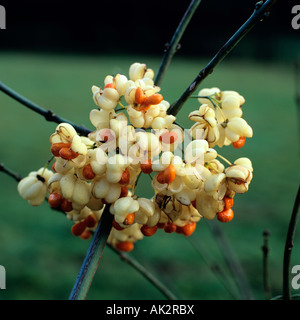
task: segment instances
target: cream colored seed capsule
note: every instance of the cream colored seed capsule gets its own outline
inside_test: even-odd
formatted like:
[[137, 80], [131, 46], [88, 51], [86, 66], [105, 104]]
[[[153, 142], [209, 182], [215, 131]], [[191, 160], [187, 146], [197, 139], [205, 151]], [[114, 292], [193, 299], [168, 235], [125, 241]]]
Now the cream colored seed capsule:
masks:
[[223, 211], [224, 207], [224, 202], [219, 200], [214, 199], [212, 196], [208, 195], [204, 189], [200, 189], [197, 194], [196, 197], [196, 207], [198, 211], [205, 219], [210, 219], [208, 220], [214, 219], [217, 213]]
[[115, 114], [114, 110], [106, 110], [102, 109], [98, 110], [96, 109], [92, 109], [89, 116], [91, 122], [98, 130], [103, 129], [109, 128], [109, 122], [115, 115]]
[[18, 184], [17, 188], [20, 195], [23, 199], [28, 200], [29, 204], [33, 206], [37, 206], [41, 205], [45, 198], [47, 192], [48, 184], [49, 179], [53, 176], [53, 173], [47, 169], [42, 168], [37, 171], [32, 172], [26, 177], [21, 180]]
[[211, 196], [216, 200], [221, 200], [224, 198], [226, 191], [227, 187], [226, 180], [226, 175], [223, 173], [218, 173], [220, 174], [215, 174], [211, 175], [207, 181], [205, 182], [205, 186], [204, 188], [207, 194]]
[[91, 194], [90, 191], [90, 186], [87, 182], [80, 179], [75, 175], [73, 174], [66, 174], [61, 177], [60, 182], [61, 192], [63, 197], [72, 203], [74, 209], [81, 209], [89, 202]]
[[117, 90], [112, 88], [106, 88], [103, 90], [93, 85], [92, 90], [93, 94], [93, 98], [96, 104], [101, 108], [105, 110], [111, 110], [115, 108], [120, 98], [119, 94]]
[[121, 185], [117, 183], [109, 183], [105, 176], [100, 178], [94, 179], [92, 183], [91, 190], [93, 196], [98, 199], [103, 199], [108, 203], [112, 203], [119, 199], [121, 192]]
[[129, 213], [130, 214], [136, 212], [139, 208], [139, 204], [137, 200], [135, 200], [131, 197], [125, 197], [118, 199], [110, 208], [110, 212], [114, 215], [116, 223], [123, 223]]
[[252, 179], [252, 172], [248, 169], [242, 166], [238, 165], [233, 165], [225, 170], [225, 172], [227, 179], [228, 189], [229, 189], [234, 192], [239, 193], [244, 193], [248, 191], [249, 185]]
[[[206, 97], [214, 95], [219, 95], [221, 91], [219, 90], [221, 89], [217, 88], [213, 87], [215, 88], [209, 88], [211, 89], [205, 88], [200, 90], [198, 94], [198, 96], [202, 96]], [[198, 101], [202, 104], [207, 104], [209, 107], [214, 108], [214, 106], [212, 102], [209, 99], [205, 98], [198, 98]]]
[[72, 150], [77, 153], [81, 155], [86, 155], [87, 151], [87, 147], [85, 143], [82, 141], [84, 141], [80, 136], [76, 135], [75, 135], [72, 140], [71, 147]]
[[159, 219], [160, 215], [158, 214], [157, 213], [155, 209], [155, 205], [153, 201], [145, 198], [138, 198], [139, 208], [135, 213], [135, 221], [140, 224], [144, 225], [146, 224], [151, 227], [155, 226], [157, 223]]
[[235, 161], [234, 160], [234, 164], [245, 167], [246, 168], [250, 171], [253, 172], [253, 169], [251, 160], [245, 157], [241, 158], [240, 158]]
[[75, 135], [77, 135], [77, 133], [73, 126], [68, 123], [60, 123], [56, 128], [56, 132], [50, 136], [50, 141], [52, 144], [57, 143], [70, 143]]
[[[147, 68], [146, 64], [136, 63], [135, 63], [131, 65], [129, 69], [129, 76], [130, 80], [135, 81], [139, 79], [145, 78], [144, 77], [147, 72]], [[153, 75], [148, 72], [148, 75]]]

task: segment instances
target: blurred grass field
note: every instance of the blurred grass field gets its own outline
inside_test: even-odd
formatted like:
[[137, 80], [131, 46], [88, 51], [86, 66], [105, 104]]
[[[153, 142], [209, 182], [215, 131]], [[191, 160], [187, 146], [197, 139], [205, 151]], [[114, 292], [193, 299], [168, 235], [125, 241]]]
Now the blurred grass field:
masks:
[[[263, 230], [270, 230], [270, 244], [269, 268], [272, 297], [282, 293], [282, 272], [284, 245], [290, 216], [299, 183], [299, 139], [297, 125], [297, 113], [294, 96], [295, 88], [292, 63], [288, 64], [247, 62], [230, 59], [222, 63], [200, 87], [218, 87], [223, 90], [236, 90], [246, 98], [244, 117], [254, 130], [254, 137], [247, 140], [245, 147], [239, 150], [227, 146], [219, 152], [232, 161], [245, 155], [253, 161], [254, 177], [247, 194], [236, 196], [234, 206], [235, 218], [229, 224], [220, 224], [243, 268], [255, 300], [264, 298], [262, 275], [262, 258]], [[0, 299], [67, 299], [90, 243], [74, 237], [70, 231], [71, 223], [64, 216], [50, 210], [46, 203], [37, 208], [30, 207], [17, 193], [16, 182], [4, 174], [0, 174], [0, 264], [7, 269], [7, 290], [0, 290]], [[147, 57], [109, 56], [83, 56], [0, 53], [0, 80], [21, 94], [45, 108], [50, 109], [61, 116], [93, 129], [88, 117], [91, 109], [95, 107], [91, 94], [91, 85], [102, 86], [105, 75], [121, 72], [127, 75], [130, 64], [137, 61], [146, 63], [151, 69], [158, 70], [160, 59]], [[235, 287], [232, 296], [212, 271], [212, 267], [218, 266], [230, 279], [230, 274], [215, 240], [210, 232], [209, 223], [203, 220], [199, 223], [194, 235], [189, 239], [177, 234], [167, 235], [160, 231], [153, 237], [139, 241], [131, 254], [158, 277], [182, 299], [229, 299], [240, 298]], [[44, 121], [42, 117], [32, 112], [7, 96], [0, 94], [0, 161], [23, 176], [43, 166], [50, 157], [49, 137], [57, 125]], [[163, 299], [163, 295], [146, 280], [110, 250], [106, 248], [87, 299]], [[163, 97], [173, 103], [207, 61], [194, 59], [175, 58], [172, 63], [161, 85]], [[191, 110], [198, 108], [197, 100], [191, 99], [178, 116], [178, 121], [188, 128], [192, 123], [186, 118]], [[291, 265], [300, 264], [300, 237], [297, 229]], [[150, 180], [144, 179], [138, 188], [139, 194], [149, 195]], [[205, 264], [206, 257], [199, 254], [191, 243], [204, 248], [214, 264]]]

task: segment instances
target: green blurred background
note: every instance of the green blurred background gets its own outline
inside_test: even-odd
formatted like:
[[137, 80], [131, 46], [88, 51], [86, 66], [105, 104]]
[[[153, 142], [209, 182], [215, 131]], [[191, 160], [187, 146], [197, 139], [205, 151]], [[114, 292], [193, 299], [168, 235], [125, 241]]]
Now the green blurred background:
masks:
[[[243, 268], [253, 299], [264, 299], [262, 257], [263, 231], [270, 230], [269, 271], [272, 297], [282, 293], [283, 252], [290, 217], [299, 183], [299, 148], [298, 114], [295, 99], [296, 84], [294, 63], [299, 56], [299, 34], [290, 27], [290, 7], [279, 5], [271, 16], [246, 37], [227, 59], [223, 61], [201, 86], [237, 91], [245, 97], [244, 117], [254, 130], [253, 138], [247, 140], [245, 147], [239, 150], [227, 147], [219, 151], [230, 160], [245, 156], [253, 160], [254, 176], [247, 194], [236, 196], [234, 206], [235, 218], [228, 224], [218, 224]], [[132, 21], [113, 19], [116, 15], [121, 16], [116, 5], [113, 9], [106, 3], [99, 3], [99, 27], [95, 31], [89, 23], [89, 17], [69, 34], [70, 25], [77, 21], [74, 16], [61, 14], [67, 9], [58, 7], [57, 14], [34, 16], [30, 8], [42, 9], [32, 0], [26, 12], [31, 12], [30, 18], [25, 24], [26, 16], [21, 5], [15, 7], [15, 14], [10, 13], [10, 27], [0, 33], [0, 80], [29, 99], [63, 117], [92, 129], [88, 116], [94, 105], [91, 94], [91, 85], [101, 85], [106, 74], [127, 73], [131, 63], [140, 62], [157, 71], [160, 64], [163, 44], [170, 39], [189, 1], [183, 1], [172, 17], [172, 8], [165, 3], [159, 11], [161, 20], [155, 18], [158, 6], [152, 9], [134, 0], [128, 8], [119, 8], [125, 17], [134, 9], [135, 18], [137, 11], [148, 12], [143, 22], [136, 18]], [[73, 237], [70, 231], [71, 223], [64, 216], [50, 210], [46, 203], [37, 208], [30, 207], [17, 193], [16, 182], [6, 175], [0, 174], [0, 264], [7, 269], [7, 290], [0, 290], [0, 300], [49, 299], [68, 299], [90, 242]], [[195, 232], [189, 239], [177, 234], [167, 235], [160, 230], [155, 236], [138, 241], [132, 255], [164, 283], [181, 299], [221, 300], [242, 298], [224, 260], [223, 253], [211, 231], [210, 222], [201, 220]], [[215, 10], [216, 1], [204, 1], [199, 10], [211, 24], [205, 29], [203, 19], [194, 20], [182, 42], [182, 49], [175, 57], [161, 85], [163, 97], [172, 104], [228, 37], [252, 11], [254, 1], [246, 1], [240, 9], [245, 15], [231, 9], [236, 7], [239, 1], [229, 1], [218, 18], [227, 20], [227, 25], [216, 18], [212, 24], [209, 14]], [[50, 156], [49, 137], [57, 125], [48, 122], [5, 95], [0, 94], [0, 162], [24, 176], [31, 171], [43, 166]], [[164, 299], [163, 295], [145, 279], [110, 250], [106, 248], [87, 299]], [[192, 123], [186, 118], [190, 111], [198, 107], [196, 100], [189, 100], [178, 116], [178, 121], [188, 128]], [[300, 264], [300, 238], [297, 228], [291, 265]], [[150, 196], [148, 177], [138, 185], [138, 194]], [[160, 33], [155, 33], [157, 41], [151, 40], [151, 28], [160, 24]], [[97, 47], [95, 39], [85, 38], [89, 28], [93, 34], [99, 33]], [[128, 35], [123, 27], [124, 23], [138, 24], [138, 28], [128, 26]], [[222, 280], [213, 272], [217, 267], [222, 271]], [[224, 285], [224, 279], [232, 284], [230, 290]], [[94, 9], [93, 3], [88, 2], [84, 8]], [[125, 34], [116, 36], [115, 29]], [[208, 41], [200, 40], [203, 33]], [[75, 39], [78, 31], [78, 47]], [[111, 16], [111, 25], [107, 20]]]

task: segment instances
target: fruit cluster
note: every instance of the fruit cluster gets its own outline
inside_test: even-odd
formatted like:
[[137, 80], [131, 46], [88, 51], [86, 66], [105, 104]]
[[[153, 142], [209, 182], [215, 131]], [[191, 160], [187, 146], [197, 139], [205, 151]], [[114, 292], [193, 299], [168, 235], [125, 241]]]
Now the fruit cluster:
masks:
[[[48, 200], [50, 206], [66, 213], [67, 217], [73, 221], [72, 233], [84, 239], [88, 239], [97, 226], [105, 206], [109, 206], [109, 211], [114, 217], [111, 231], [108, 241], [119, 250], [128, 251], [132, 250], [136, 241], [155, 234], [158, 228], [168, 233], [176, 232], [188, 236], [192, 234], [201, 218], [212, 219], [216, 217], [220, 222], [229, 222], [233, 217], [233, 199], [236, 193], [243, 193], [247, 191], [252, 178], [252, 164], [248, 158], [239, 158], [233, 164], [219, 154], [214, 148], [232, 144], [234, 148], [242, 148], [246, 138], [252, 137], [252, 129], [242, 117], [242, 106], [246, 100], [235, 91], [221, 91], [217, 88], [202, 89], [197, 97], [201, 105], [199, 109], [189, 114], [189, 119], [194, 122], [190, 129], [184, 129], [176, 122], [176, 117], [167, 113], [170, 106], [160, 93], [160, 88], [155, 85], [153, 79], [155, 73], [144, 64], [134, 63], [129, 70], [129, 79], [124, 75], [106, 76], [103, 88], [92, 86], [93, 99], [98, 108], [90, 110], [90, 120], [96, 129], [86, 137], [79, 135], [70, 123], [60, 123], [50, 138], [51, 151], [55, 160], [51, 171], [45, 167], [31, 173], [18, 184], [19, 194], [32, 205], [40, 205], [49, 193]], [[143, 174], [149, 176], [153, 191], [153, 197], [148, 199], [136, 194], [136, 188], [139, 178]], [[217, 158], [228, 164], [227, 169]]]

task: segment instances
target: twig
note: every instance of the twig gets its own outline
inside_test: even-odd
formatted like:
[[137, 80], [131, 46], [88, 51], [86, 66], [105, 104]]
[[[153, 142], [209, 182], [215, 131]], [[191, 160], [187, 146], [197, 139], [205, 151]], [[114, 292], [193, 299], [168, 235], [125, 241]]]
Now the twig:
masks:
[[238, 287], [243, 298], [249, 300], [253, 299], [252, 295], [242, 268], [233, 251], [227, 239], [218, 224], [217, 220], [210, 220], [208, 224], [214, 236], [215, 241], [216, 241], [227, 264]]
[[16, 173], [9, 169], [5, 167], [3, 163], [0, 163], [0, 172], [3, 172], [13, 178], [18, 182], [21, 181], [22, 177], [17, 173]]
[[24, 105], [31, 110], [43, 116], [47, 121], [54, 122], [59, 124], [63, 122], [65, 122], [71, 124], [77, 132], [85, 136], [87, 136], [91, 131], [91, 130], [83, 126], [76, 125], [76, 124], [72, 122], [57, 115], [50, 110], [43, 109], [42, 107], [24, 97], [7, 86], [2, 82], [0, 82], [0, 90], [15, 100], [19, 102]]
[[291, 300], [290, 278], [290, 265], [291, 255], [294, 243], [293, 242], [294, 237], [297, 223], [298, 215], [300, 200], [300, 186], [299, 186], [292, 213], [289, 224], [287, 235], [284, 252], [283, 269], [283, 299], [286, 300]]
[[206, 67], [201, 70], [197, 76], [176, 102], [169, 109], [168, 113], [175, 116], [180, 110], [184, 104], [193, 93], [197, 89], [200, 84], [207, 76], [213, 72], [215, 67], [229, 54], [248, 32], [258, 23], [263, 20], [266, 15], [267, 17], [269, 9], [279, 0], [268, 0], [264, 2], [260, 1], [258, 2], [253, 13], [250, 17], [238, 30], [224, 45], [207, 65]]
[[159, 290], [167, 299], [172, 300], [178, 300], [178, 298], [163, 284], [159, 281], [157, 277], [156, 277], [151, 273], [143, 266], [136, 260], [132, 257], [131, 258], [128, 254], [121, 252], [120, 252], [112, 246], [108, 244], [109, 247], [115, 252], [119, 255], [122, 260], [130, 265], [135, 269]]
[[268, 258], [270, 249], [269, 246], [268, 242], [270, 233], [267, 230], [263, 232], [264, 242], [264, 243], [261, 249], [262, 249], [263, 255], [263, 284], [266, 300], [272, 299], [271, 298], [271, 292], [269, 278]]
[[295, 99], [297, 111], [297, 116], [298, 134], [298, 138], [300, 135], [300, 61], [295, 61], [294, 65], [295, 69]]
[[192, 0], [188, 8], [178, 26], [171, 40], [170, 44], [166, 44], [166, 46], [160, 67], [155, 79], [155, 85], [160, 86], [161, 82], [166, 71], [174, 55], [180, 48], [179, 42], [183, 35], [192, 17], [195, 12], [201, 1], [202, 0]]
[[84, 300], [86, 297], [93, 279], [95, 273], [98, 267], [101, 258], [109, 235], [111, 230], [112, 226], [113, 215], [110, 214], [109, 209], [110, 205], [106, 205], [93, 237], [79, 273], [73, 288], [70, 295], [69, 300]]

